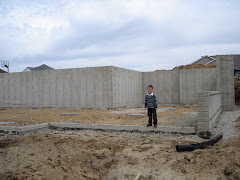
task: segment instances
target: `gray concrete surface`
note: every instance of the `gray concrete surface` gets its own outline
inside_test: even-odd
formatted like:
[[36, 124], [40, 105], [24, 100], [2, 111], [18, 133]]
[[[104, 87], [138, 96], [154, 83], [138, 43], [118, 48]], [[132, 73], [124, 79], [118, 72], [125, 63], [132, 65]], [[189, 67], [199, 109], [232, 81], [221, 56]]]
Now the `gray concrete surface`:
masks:
[[0, 74], [0, 107], [46, 107], [69, 108], [111, 108], [113, 103], [112, 88], [112, 67], [97, 67], [93, 68], [87, 68], [69, 69], [49, 71], [22, 72], [20, 73]]
[[143, 98], [147, 92], [146, 87], [151, 83], [154, 87], [154, 92], [157, 97], [160, 104], [186, 104], [190, 105], [197, 104], [197, 91], [216, 91], [216, 68], [206, 68], [204, 69], [186, 69], [170, 71], [161, 71], [147, 72], [143, 72]]
[[7, 132], [9, 132], [11, 134], [18, 134], [22, 133], [22, 134], [31, 132], [36, 131], [38, 131], [42, 129], [48, 129], [49, 127], [49, 123], [44, 123], [40, 124], [33, 125], [21, 127], [5, 126], [0, 126], [0, 131]]
[[235, 101], [234, 82], [234, 55], [218, 55], [217, 57], [216, 55], [217, 67], [217, 78], [218, 76], [217, 83], [217, 90], [222, 92], [222, 107], [223, 111], [233, 111], [235, 107]]
[[160, 126], [155, 128], [153, 127], [138, 126], [130, 125], [119, 125], [93, 124], [83, 124], [69, 123], [53, 122], [49, 124], [51, 129], [51, 127], [55, 128], [59, 128], [80, 129], [99, 130], [106, 131], [111, 131], [122, 132], [120, 131], [130, 132], [134, 131], [135, 132], [140, 132], [144, 133], [151, 132], [155, 132], [174, 133], [193, 134], [195, 133], [195, 131], [193, 127], [184, 127], [166, 126]]
[[54, 129], [62, 130], [69, 129], [75, 129], [99, 131], [103, 131], [124, 132], [132, 132], [151, 133], [155, 133], [159, 132], [166, 133], [170, 133], [191, 134], [195, 134], [195, 131], [193, 127], [185, 127], [165, 126], [160, 126], [155, 128], [153, 127], [138, 126], [114, 125], [109, 125], [103, 124], [105, 125], [97, 124], [88, 124], [78, 123], [58, 122], [51, 122], [49, 123], [45, 123], [22, 127], [2, 126], [0, 126], [0, 132], [9, 132], [12, 134], [23, 134], [31, 132], [40, 130], [44, 128], [49, 129], [47, 128]]
[[127, 106], [136, 106], [143, 103], [147, 85], [153, 84], [155, 93], [160, 104], [196, 104], [196, 95], [197, 91], [210, 90], [215, 90], [216, 78], [216, 69], [210, 69], [183, 70], [169, 71], [141, 72], [110, 66], [108, 67], [98, 67], [56, 70], [14, 73], [4, 73], [0, 74], [0, 107], [33, 107], [76, 108], [115, 108]]
[[141, 104], [143, 100], [142, 93], [142, 73], [140, 72], [126, 69], [117, 67], [112, 67], [112, 87], [113, 91], [112, 96], [113, 94], [113, 108], [127, 106], [132, 106]]
[[63, 113], [59, 116], [79, 116], [81, 114], [77, 113]]
[[219, 120], [222, 110], [221, 96], [221, 92], [219, 91], [205, 91], [201, 92], [198, 92], [198, 114], [197, 131], [200, 132], [204, 132], [211, 131], [212, 128], [215, 123]]
[[130, 116], [139, 117], [143, 117], [147, 115], [145, 114], [126, 114], [126, 116]]
[[18, 125], [18, 123], [16, 122], [0, 122], [0, 125]]
[[[145, 111], [145, 108], [123, 108], [125, 109], [113, 110], [108, 113], [119, 114], [147, 114], [147, 108]], [[176, 110], [180, 108], [170, 107], [160, 107], [156, 110], [159, 112], [164, 112], [170, 110]]]
[[204, 91], [216, 91], [216, 68], [207, 68], [203, 69], [186, 69], [180, 70], [179, 77], [179, 82], [180, 88], [179, 86], [180, 96], [180, 104], [197, 104], [197, 92]]
[[160, 71], [148, 72], [144, 72], [142, 73], [143, 77], [143, 87], [142, 89], [143, 93], [142, 95], [144, 98], [147, 93], [147, 87], [149, 84], [153, 85], [154, 89], [154, 93], [156, 96], [159, 104], [179, 104], [180, 95], [179, 86], [179, 70], [175, 70], [177, 71]]

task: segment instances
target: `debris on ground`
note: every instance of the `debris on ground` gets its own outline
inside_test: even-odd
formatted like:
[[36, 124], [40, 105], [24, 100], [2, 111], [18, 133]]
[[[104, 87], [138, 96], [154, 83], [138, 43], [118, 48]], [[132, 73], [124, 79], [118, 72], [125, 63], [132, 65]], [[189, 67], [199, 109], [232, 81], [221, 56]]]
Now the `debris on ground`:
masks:
[[63, 113], [59, 116], [79, 116], [81, 114], [77, 113]]

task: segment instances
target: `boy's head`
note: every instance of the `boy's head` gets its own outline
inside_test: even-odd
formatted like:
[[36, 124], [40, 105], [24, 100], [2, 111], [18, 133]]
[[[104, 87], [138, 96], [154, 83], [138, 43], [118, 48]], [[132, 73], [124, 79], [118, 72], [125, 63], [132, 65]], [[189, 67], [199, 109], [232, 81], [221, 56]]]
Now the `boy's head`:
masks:
[[147, 89], [148, 94], [152, 94], [153, 90], [153, 86], [151, 85], [149, 85], [148, 84]]

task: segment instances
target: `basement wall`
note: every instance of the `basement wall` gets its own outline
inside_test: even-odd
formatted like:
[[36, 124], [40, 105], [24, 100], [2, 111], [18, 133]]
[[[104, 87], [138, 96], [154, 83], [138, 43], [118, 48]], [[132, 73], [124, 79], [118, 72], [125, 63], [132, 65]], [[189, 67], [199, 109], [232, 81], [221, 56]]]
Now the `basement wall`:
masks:
[[188, 69], [165, 71], [143, 72], [143, 97], [147, 93], [146, 89], [149, 84], [152, 84], [154, 87], [154, 92], [157, 97], [159, 104], [186, 104], [190, 105], [197, 104], [197, 92], [202, 91], [216, 91], [216, 68], [205, 68], [203, 69]]
[[147, 93], [147, 86], [151, 84], [154, 88], [154, 93], [156, 96], [159, 104], [179, 104], [180, 95], [179, 86], [179, 70], [175, 70], [177, 71], [161, 71], [147, 72], [143, 72], [143, 93], [142, 95], [144, 98]]
[[112, 67], [93, 67], [91, 68], [65, 69], [63, 70], [51, 70], [30, 72], [10, 73], [11, 74], [4, 73], [0, 74], [0, 107], [46, 107], [69, 108], [107, 108], [112, 107], [113, 98], [112, 95]]
[[147, 85], [152, 84], [154, 87], [154, 91], [160, 104], [197, 104], [197, 91], [216, 91], [216, 68], [208, 69], [198, 69], [182, 70], [166, 71], [140, 72], [112, 66], [107, 67], [97, 67], [55, 70], [37, 71], [32, 72], [6, 73], [0, 74], [0, 107], [41, 107], [64, 108], [114, 108], [128, 106], [134, 106], [142, 104], [147, 91], [146, 92]]
[[234, 60], [235, 56], [233, 55], [218, 55], [216, 56], [217, 68], [217, 78], [218, 76], [217, 83], [217, 90], [222, 92], [222, 105], [223, 111], [233, 111], [235, 108], [235, 100], [234, 81]]
[[197, 104], [197, 93], [201, 91], [216, 91], [216, 83], [217, 79], [216, 74], [217, 73], [216, 68], [206, 68], [202, 69], [186, 69], [180, 70], [179, 75], [179, 80], [180, 88], [179, 86], [180, 94], [180, 104], [189, 104], [187, 105]]
[[142, 93], [142, 73], [140, 72], [126, 69], [117, 67], [112, 67], [112, 79], [113, 99], [113, 108], [121, 107], [126, 106], [134, 106], [139, 105], [141, 104], [143, 100]]

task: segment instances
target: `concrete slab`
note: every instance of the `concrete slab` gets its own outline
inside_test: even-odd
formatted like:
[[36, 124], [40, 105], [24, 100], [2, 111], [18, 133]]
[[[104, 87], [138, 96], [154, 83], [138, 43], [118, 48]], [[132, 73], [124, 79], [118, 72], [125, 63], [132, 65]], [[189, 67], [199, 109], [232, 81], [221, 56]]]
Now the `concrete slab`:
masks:
[[126, 114], [126, 116], [130, 116], [139, 117], [143, 117], [147, 114]]
[[0, 125], [18, 125], [18, 123], [16, 122], [0, 122]]
[[63, 113], [59, 116], [79, 116], [81, 114], [77, 113]]
[[183, 127], [165, 126], [151, 127], [139, 126], [127, 125], [129, 126], [124, 125], [120, 125], [94, 124], [73, 123], [66, 122], [52, 122], [48, 123], [45, 123], [22, 127], [2, 126], [0, 126], [0, 132], [10, 132], [10, 134], [23, 134], [40, 130], [45, 128], [46, 129], [67, 129], [74, 130], [72, 129], [81, 130], [86, 130], [101, 131], [122, 132], [128, 132], [149, 133], [171, 133], [190, 134], [194, 134], [196, 133], [194, 128], [192, 127]]
[[43, 128], [49, 128], [49, 123], [43, 123], [41, 124], [32, 125], [23, 127], [17, 127], [17, 132], [25, 132], [36, 131]]
[[148, 133], [155, 132], [172, 133], [191, 134], [195, 134], [195, 129], [192, 127], [185, 127], [165, 126], [159, 126], [155, 128], [153, 127], [138, 126], [128, 125], [117, 125], [97, 124], [85, 124], [73, 123], [51, 122], [53, 123], [49, 123], [51, 129], [52, 128], [58, 128], [81, 129], [96, 130], [107, 131], [126, 132], [137, 132]]
[[29, 132], [36, 131], [46, 128], [48, 129], [49, 127], [49, 123], [43, 123], [41, 124], [32, 125], [28, 126], [22, 127], [4, 126], [0, 126], [0, 131], [6, 132], [10, 132], [10, 134], [28, 133]]
[[40, 109], [27, 109], [29, 110], [25, 110], [31, 112], [36, 111], [40, 111]]
[[[138, 114], [138, 113], [140, 114], [147, 113], [147, 109], [146, 111], [145, 108], [126, 108], [128, 109], [117, 110], [111, 111], [108, 113], [119, 114]], [[164, 112], [170, 110], [176, 110], [180, 108], [170, 107], [160, 107], [162, 108], [158, 108], [157, 111], [160, 112]]]
[[81, 123], [83, 122], [77, 121], [73, 121], [73, 123]]

